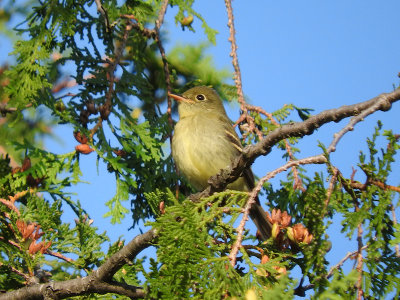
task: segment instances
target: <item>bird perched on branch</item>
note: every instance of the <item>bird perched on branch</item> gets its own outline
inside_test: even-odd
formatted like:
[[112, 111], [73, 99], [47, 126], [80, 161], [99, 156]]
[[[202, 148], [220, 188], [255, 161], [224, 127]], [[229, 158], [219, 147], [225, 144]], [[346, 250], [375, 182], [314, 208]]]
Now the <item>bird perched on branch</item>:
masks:
[[[204, 86], [200, 86], [189, 89], [182, 95], [169, 94], [167, 95], [178, 102], [178, 110], [180, 118], [175, 127], [172, 143], [172, 154], [179, 170], [187, 179], [193, 187], [200, 191], [204, 189], [208, 186], [208, 179], [230, 165], [235, 158], [242, 152], [242, 145], [234, 129], [230, 120], [227, 116], [222, 102], [219, 96], [214, 89]], [[267, 219], [267, 215], [261, 206], [257, 197], [255, 202], [250, 211], [250, 216], [257, 227], [263, 240], [268, 239], [271, 235], [272, 225]], [[251, 169], [246, 169], [241, 177], [226, 187], [230, 189], [242, 191], [250, 191], [254, 186], [254, 177]]]

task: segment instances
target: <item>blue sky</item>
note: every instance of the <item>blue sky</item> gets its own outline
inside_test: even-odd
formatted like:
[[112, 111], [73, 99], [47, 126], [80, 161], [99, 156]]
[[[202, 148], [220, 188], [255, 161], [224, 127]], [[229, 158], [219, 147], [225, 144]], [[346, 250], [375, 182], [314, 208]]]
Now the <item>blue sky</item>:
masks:
[[[271, 112], [282, 107], [286, 103], [293, 103], [299, 107], [315, 108], [315, 113], [328, 109], [369, 99], [383, 92], [387, 92], [393, 89], [392, 85], [400, 82], [397, 76], [399, 69], [400, 40], [396, 36], [400, 23], [396, 15], [400, 6], [398, 1], [373, 1], [250, 1], [233, 1], [240, 67], [242, 72], [243, 90], [251, 103], [261, 106]], [[195, 6], [206, 18], [209, 25], [219, 31], [216, 47], [211, 48], [209, 52], [214, 56], [217, 66], [232, 68], [229, 54], [230, 48], [225, 7], [223, 1], [197, 1]], [[396, 106], [388, 113], [378, 113], [370, 120], [357, 126], [356, 131], [345, 136], [344, 141], [353, 142], [355, 137], [368, 136], [378, 119], [383, 120], [387, 128], [399, 129], [396, 119]], [[198, 37], [202, 30], [197, 19], [194, 25], [198, 34], [187, 31], [182, 32], [179, 27], [174, 27], [173, 10], [168, 10], [166, 28], [171, 31], [170, 42], [171, 47], [175, 41], [182, 43], [197, 43], [207, 37]], [[320, 129], [318, 139], [329, 144], [333, 133], [343, 126], [343, 122], [338, 125], [332, 124]], [[306, 137], [305, 155], [315, 154], [317, 143], [317, 137]], [[357, 158], [359, 152], [349, 153], [346, 149], [345, 156], [339, 151], [332, 155], [348, 164]], [[231, 118], [235, 118], [236, 114], [232, 111]], [[208, 6], [212, 3], [212, 9]]]
[[[374, 97], [383, 92], [390, 92], [400, 81], [397, 75], [400, 71], [400, 20], [398, 16], [400, 2], [392, 0], [380, 1], [361, 0], [349, 1], [264, 1], [260, 0], [246, 1], [234, 0], [233, 5], [237, 35], [239, 61], [242, 73], [243, 89], [248, 101], [271, 112], [282, 107], [285, 103], [292, 103], [299, 107], [313, 108], [316, 112], [366, 100]], [[132, 224], [128, 216], [121, 225], [109, 225], [109, 220], [101, 217], [108, 210], [103, 203], [110, 199], [115, 192], [114, 179], [103, 175], [107, 173], [105, 166], [101, 164], [97, 173], [94, 154], [81, 159], [84, 178], [91, 184], [81, 184], [76, 191], [80, 199], [101, 231], [108, 230], [113, 240], [122, 235], [128, 240], [138, 232], [126, 230]], [[354, 131], [346, 135], [340, 143], [337, 151], [332, 154], [333, 161], [347, 177], [351, 174], [351, 166], [356, 166], [359, 150], [366, 150], [365, 138], [371, 136], [377, 120], [382, 120], [385, 128], [400, 133], [398, 118], [400, 114], [400, 104], [396, 103], [388, 113], [379, 112], [357, 125]], [[208, 53], [213, 55], [217, 67], [231, 69], [229, 35], [224, 1], [203, 1], [195, 2], [195, 9], [201, 13], [211, 27], [219, 31], [216, 45], [209, 48]], [[177, 10], [169, 7], [163, 28], [169, 33], [166, 46], [167, 51], [177, 43], [198, 43], [206, 40], [199, 19], [194, 21], [195, 34], [174, 24], [174, 16]], [[349, 120], [335, 124], [323, 126], [313, 137], [305, 137], [299, 145], [302, 150], [298, 158], [319, 154], [318, 140], [329, 146], [333, 134], [341, 129]], [[334, 243], [329, 257], [334, 265], [349, 251], [356, 250], [356, 243], [346, 243], [340, 232], [339, 219], [335, 218], [335, 224], [329, 232]], [[253, 167], [256, 174], [262, 176], [283, 164], [280, 151], [275, 151], [266, 157], [258, 159]], [[48, 141], [49, 149], [59, 153], [72, 151], [74, 146], [69, 139], [73, 129], [60, 127], [56, 132], [67, 137], [63, 145]], [[0, 43], [0, 63], [4, 62], [11, 49], [10, 44]], [[400, 175], [397, 169], [396, 174], [389, 178], [389, 184], [400, 185]], [[238, 108], [230, 106], [228, 112], [233, 120], [238, 116]], [[311, 172], [324, 168], [310, 168]], [[364, 180], [359, 171], [359, 179]]]

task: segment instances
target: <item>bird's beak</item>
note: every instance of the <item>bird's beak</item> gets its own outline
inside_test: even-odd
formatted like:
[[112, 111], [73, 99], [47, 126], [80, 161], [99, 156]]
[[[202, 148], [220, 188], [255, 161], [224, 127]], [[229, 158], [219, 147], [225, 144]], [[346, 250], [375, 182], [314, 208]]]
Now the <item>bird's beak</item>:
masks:
[[193, 104], [194, 102], [193, 100], [186, 98], [182, 96], [170, 93], [168, 93], [168, 96], [179, 102], [183, 102]]

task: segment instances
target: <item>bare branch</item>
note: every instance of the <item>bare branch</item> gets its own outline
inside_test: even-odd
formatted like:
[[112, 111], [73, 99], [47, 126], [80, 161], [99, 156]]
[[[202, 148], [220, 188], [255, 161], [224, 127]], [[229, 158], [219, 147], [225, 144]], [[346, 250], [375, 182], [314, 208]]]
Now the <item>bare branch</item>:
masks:
[[250, 212], [251, 207], [256, 203], [256, 197], [252, 197], [252, 194], [251, 194], [245, 206], [243, 216], [237, 230], [238, 233], [237, 238], [228, 257], [229, 257], [230, 262], [232, 267], [234, 267], [236, 263], [236, 258], [240, 247], [241, 247], [242, 243], [244, 227], [248, 219]]
[[[334, 266], [330, 268], [329, 272], [328, 272], [326, 277], [329, 278], [333, 275], [334, 270], [341, 268], [344, 263], [349, 259], [354, 257], [359, 251], [360, 250], [355, 250], [357, 251], [349, 252], [347, 253], [345, 257], [340, 260], [339, 263]], [[367, 249], [368, 245], [364, 245], [361, 249], [362, 251], [366, 249]]]
[[[390, 93], [384, 93], [370, 100], [352, 105], [345, 106], [335, 109], [327, 110], [311, 117], [303, 122], [296, 123], [285, 125], [272, 131], [269, 135], [255, 145], [247, 146], [243, 151], [233, 162], [230, 167], [221, 171], [220, 173], [210, 178], [208, 182], [209, 186], [202, 192], [191, 196], [192, 201], [198, 201], [198, 199], [209, 196], [216, 192], [224, 190], [227, 185], [235, 181], [242, 174], [243, 170], [250, 167], [257, 157], [262, 155], [266, 155], [271, 151], [273, 146], [281, 140], [290, 137], [301, 137], [312, 134], [315, 130], [323, 125], [333, 121], [338, 122], [347, 117], [361, 115], [366, 116], [378, 110], [385, 111], [389, 110], [392, 104], [400, 99], [400, 88]], [[338, 138], [331, 143], [330, 151], [334, 151], [336, 145], [339, 140]], [[341, 136], [340, 132], [337, 136]]]
[[241, 75], [238, 58], [237, 51], [237, 47], [235, 35], [234, 19], [233, 15], [233, 11], [231, 3], [231, 0], [225, 0], [225, 4], [227, 9], [228, 17], [228, 24], [230, 35], [229, 40], [231, 44], [231, 50], [230, 55], [232, 58], [232, 62], [235, 72], [234, 79], [237, 90], [238, 98], [239, 103], [241, 104], [241, 108], [243, 112], [246, 112], [245, 106], [246, 104], [243, 93]]
[[[240, 102], [242, 114], [239, 119], [235, 124], [235, 126], [245, 120], [249, 125], [249, 132], [255, 132], [260, 140], [263, 138], [262, 132], [255, 126], [255, 122], [253, 117], [248, 114], [248, 111], [254, 111], [260, 114], [263, 114], [270, 119], [272, 123], [278, 126], [279, 125], [273, 117], [273, 116], [260, 107], [250, 105], [245, 101], [244, 96], [241, 77], [241, 73], [239, 65], [237, 50], [237, 45], [236, 41], [233, 11], [231, 0], [225, 0], [225, 3], [228, 15], [228, 24], [230, 35], [228, 39], [231, 44], [231, 50], [230, 55], [232, 58], [232, 64], [234, 68], [234, 79], [237, 91], [238, 99], [239, 104]], [[297, 169], [293, 168], [293, 172], [295, 180], [295, 187], [301, 187], [301, 181], [297, 175]], [[285, 146], [290, 158], [293, 159], [293, 157], [289, 143], [285, 139]], [[242, 136], [245, 137], [246, 133]]]
[[111, 280], [112, 276], [124, 265], [129, 261], [135, 258], [137, 254], [141, 252], [144, 249], [150, 246], [150, 244], [156, 236], [156, 232], [153, 228], [147, 232], [143, 234], [137, 236], [129, 243], [119, 251], [108, 259], [96, 272], [96, 277], [103, 281]]
[[105, 21], [106, 30], [108, 33], [111, 32], [110, 24], [107, 12], [102, 5], [100, 0], [95, 0], [96, 6], [97, 6], [97, 10], [103, 17]]
[[150, 246], [156, 235], [156, 231], [152, 229], [147, 232], [137, 236], [123, 248], [105, 261], [105, 263], [86, 277], [63, 281], [32, 285], [10, 292], [4, 294], [0, 294], [0, 300], [13, 299], [13, 300], [24, 299], [60, 299], [80, 295], [95, 293], [101, 294], [114, 293], [127, 296], [133, 299], [144, 298], [145, 294], [142, 288], [131, 286], [121, 283], [112, 281], [113, 275], [125, 264], [133, 259], [144, 249]]
[[400, 192], [400, 187], [395, 186], [386, 184], [386, 183], [376, 180], [374, 180], [370, 178], [369, 177], [365, 183], [361, 183], [355, 180], [351, 179], [351, 182], [348, 183], [349, 186], [356, 189], [362, 190], [366, 190], [368, 186], [373, 185], [374, 185], [382, 189], [383, 190], [388, 190], [396, 192]]
[[324, 208], [325, 213], [330, 201], [330, 199], [338, 177], [339, 171], [337, 168], [333, 168], [333, 173], [331, 179], [329, 183], [329, 186], [326, 193], [326, 198]]
[[[154, 29], [150, 29], [146, 28], [135, 22], [131, 21], [131, 26], [138, 31], [143, 35], [148, 38], [152, 38], [155, 39], [156, 37], [156, 32]], [[125, 14], [120, 16], [122, 17], [120, 18], [125, 18], [131, 20], [136, 20], [135, 16], [131, 15], [127, 15]]]
[[[11, 265], [7, 265], [6, 267], [10, 268], [11, 271], [16, 274], [20, 276], [25, 279], [26, 282], [28, 282], [30, 278], [30, 276], [29, 275], [22, 272]], [[0, 262], [0, 266], [5, 266], [4, 264]]]
[[[168, 4], [169, 0], [164, 0], [159, 13], [155, 28], [154, 27], [155, 35], [155, 39], [157, 43], [162, 60], [165, 80], [166, 85], [167, 89], [167, 95], [172, 93], [172, 88], [170, 76], [169, 66], [165, 51], [160, 36], [160, 29], [164, 19]], [[174, 124], [172, 118], [172, 102], [171, 98], [167, 96], [167, 110], [168, 122], [171, 132]], [[175, 192], [177, 199], [179, 192], [179, 186], [178, 181], [175, 186]], [[175, 163], [174, 167], [177, 174], [179, 174], [178, 168]], [[170, 133], [169, 136], [170, 146], [172, 143], [172, 136]]]
[[236, 262], [236, 258], [237, 254], [242, 242], [245, 223], [246, 223], [250, 214], [251, 207], [256, 203], [256, 199], [264, 183], [274, 177], [279, 173], [287, 170], [296, 166], [307, 164], [321, 164], [327, 162], [326, 158], [322, 155], [315, 156], [306, 158], [299, 160], [294, 161], [290, 161], [284, 165], [277, 169], [269, 173], [260, 179], [255, 187], [251, 192], [248, 200], [244, 208], [243, 216], [241, 221], [237, 229], [238, 235], [236, 240], [229, 255], [229, 259], [232, 266], [235, 266]]
[[119, 45], [115, 52], [115, 58], [112, 60], [110, 60], [109, 66], [107, 74], [109, 81], [109, 85], [105, 95], [106, 100], [104, 104], [99, 107], [100, 115], [96, 124], [90, 131], [90, 138], [93, 138], [94, 135], [101, 126], [103, 121], [107, 119], [110, 112], [112, 108], [112, 100], [114, 93], [115, 74], [114, 73], [122, 57], [124, 49], [125, 49], [126, 43], [129, 37], [129, 34], [133, 27], [132, 22], [128, 22], [125, 26], [124, 33], [122, 38], [122, 42]]
[[57, 252], [49, 251], [51, 250], [46, 250], [45, 254], [49, 254], [48, 255], [56, 257], [70, 263], [74, 261], [74, 260], [68, 257], [67, 257], [61, 253]]
[[[390, 94], [383, 94], [371, 100], [357, 104], [340, 108], [325, 111], [301, 123], [294, 124], [292, 131], [288, 125], [282, 127], [274, 131], [264, 140], [253, 146], [247, 147], [239, 158], [234, 163], [232, 169], [228, 169], [224, 170], [215, 176], [211, 177], [209, 181], [210, 185], [206, 190], [191, 197], [192, 201], [197, 201], [197, 199], [204, 197], [204, 193], [211, 193], [216, 192], [220, 185], [232, 182], [238, 177], [233, 177], [234, 171], [241, 170], [242, 164], [246, 167], [250, 167], [247, 164], [254, 157], [253, 162], [256, 157], [269, 153], [273, 145], [263, 142], [275, 133], [278, 135], [280, 130], [288, 132], [286, 136], [283, 133], [280, 138], [276, 137], [276, 142], [286, 137], [292, 136], [298, 136], [299, 132], [304, 135], [311, 134], [313, 130], [323, 124], [333, 121], [338, 121], [349, 115], [358, 114], [358, 116], [353, 118], [340, 132], [334, 135], [334, 138], [330, 146], [327, 150], [328, 153], [335, 151], [337, 145], [343, 135], [350, 130], [364, 117], [378, 110], [388, 110], [387, 106], [400, 99], [400, 90], [397, 90]], [[251, 208], [264, 183], [274, 177], [279, 173], [285, 171], [290, 168], [305, 164], [320, 164], [328, 162], [326, 158], [323, 154], [295, 161], [291, 161], [271, 172], [259, 180], [255, 188], [253, 189], [245, 206], [242, 219], [237, 229], [238, 235], [236, 240], [229, 255], [230, 262], [233, 267], [236, 263], [236, 257], [242, 242], [245, 223], [247, 222]], [[338, 169], [330, 182], [333, 189], [333, 183], [336, 179], [339, 172]], [[330, 194], [327, 194], [326, 206], [329, 201]], [[253, 152], [254, 148], [259, 148]], [[362, 240], [360, 247], [362, 249]], [[265, 153], [261, 152], [266, 149]], [[213, 190], [216, 186], [217, 190]], [[222, 177], [226, 174], [227, 177]], [[228, 181], [233, 178], [233, 181]], [[228, 180], [224, 182], [223, 179]], [[256, 154], [252, 153], [259, 152]]]
[[164, 0], [162, 4], [161, 8], [159, 12], [158, 19], [156, 21], [156, 26], [155, 30], [158, 31], [159, 31], [162, 25], [164, 20], [164, 16], [165, 16], [169, 0]]

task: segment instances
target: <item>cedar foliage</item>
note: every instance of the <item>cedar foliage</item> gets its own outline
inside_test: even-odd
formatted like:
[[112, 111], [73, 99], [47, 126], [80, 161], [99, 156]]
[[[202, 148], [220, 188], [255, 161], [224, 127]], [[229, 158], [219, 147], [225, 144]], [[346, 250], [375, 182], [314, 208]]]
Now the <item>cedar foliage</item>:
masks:
[[[104, 204], [109, 208], [105, 221], [115, 223], [128, 215], [132, 217], [132, 226], [151, 220], [148, 224], [158, 230], [158, 238], [152, 242], [156, 250], [123, 266], [113, 277], [116, 282], [142, 287], [148, 299], [187, 299], [250, 298], [252, 293], [267, 299], [289, 299], [310, 289], [314, 299], [355, 298], [361, 288], [364, 298], [383, 298], [390, 294], [398, 298], [400, 291], [400, 260], [395, 251], [395, 245], [400, 242], [399, 225], [393, 222], [392, 212], [398, 205], [398, 192], [386, 187], [388, 177], [396, 168], [395, 156], [399, 148], [399, 136], [379, 123], [367, 142], [369, 153], [360, 153], [358, 167], [369, 179], [362, 188], [337, 172], [328, 155], [325, 171], [310, 176], [305, 169], [299, 167], [277, 186], [266, 183], [263, 188], [268, 209], [276, 208], [291, 215], [291, 225], [281, 227], [277, 237], [260, 244], [249, 231], [245, 231], [235, 267], [231, 266], [228, 256], [237, 237], [236, 228], [247, 200], [247, 193], [231, 191], [217, 193], [196, 203], [184, 198], [193, 191], [186, 182], [176, 174], [168, 144], [172, 129], [165, 107], [167, 87], [163, 63], [154, 33], [144, 30], [153, 27], [163, 2], [156, 0], [101, 1], [103, 14], [94, 1], [51, 0], [15, 3], [1, 12], [1, 29], [10, 35], [19, 34], [14, 43], [15, 62], [1, 68], [0, 105], [17, 109], [11, 112], [2, 111], [0, 122], [0, 144], [3, 150], [0, 161], [0, 291], [7, 292], [29, 285], [52, 281], [62, 281], [88, 275], [125, 244], [121, 239], [109, 246], [107, 254], [102, 250], [109, 240], [106, 232], [100, 234], [85, 210], [85, 206], [67, 191], [80, 181], [82, 173], [79, 158], [83, 155], [97, 155], [98, 161], [105, 162], [116, 180], [116, 194]], [[177, 46], [167, 54], [172, 90], [177, 93], [195, 85], [213, 85], [224, 99], [236, 99], [236, 88], [226, 83], [231, 74], [224, 70], [217, 70], [206, 53], [207, 44]], [[330, 272], [326, 256], [332, 245], [327, 232], [334, 215], [342, 215], [342, 232], [350, 240], [363, 228], [358, 245], [364, 245], [361, 270], [343, 271], [341, 266]], [[70, 124], [80, 145], [77, 150], [58, 155], [43, 149], [43, 137], [51, 134], [50, 128], [57, 124]], [[281, 125], [291, 122], [292, 112], [298, 112], [298, 121], [307, 119], [312, 110], [287, 105], [272, 114], [279, 124], [253, 111], [251, 115], [259, 131], [265, 135]], [[215, 43], [215, 30], [208, 26], [206, 19], [192, 8], [193, 0], [174, 0], [169, 3], [179, 9], [174, 21], [178, 24], [185, 16], [192, 15], [200, 22], [210, 42]], [[290, 232], [297, 223], [303, 224], [314, 237], [308, 242], [290, 239]], [[76, 215], [75, 225], [62, 221], [63, 206], [70, 206]], [[12, 31], [6, 27], [8, 18], [19, 12], [25, 20]], [[259, 136], [251, 132], [243, 136], [243, 145], [258, 142]], [[293, 155], [300, 154], [296, 144], [301, 138], [288, 138]], [[106, 297], [93, 293], [76, 297], [89, 298]], [[379, 149], [376, 141], [384, 137], [386, 145]], [[179, 198], [175, 196], [176, 182], [181, 182]], [[300, 178], [303, 188], [294, 188], [293, 183]], [[109, 294], [109, 298], [125, 298], [124, 294]], [[331, 191], [328, 183], [333, 176], [336, 180]], [[285, 150], [287, 146], [282, 140], [276, 147]], [[131, 205], [130, 212], [122, 203], [129, 200]], [[161, 202], [167, 207], [162, 214], [159, 209]], [[182, 28], [193, 30], [189, 23]], [[286, 151], [282, 158], [289, 159]], [[328, 191], [331, 198], [326, 202]]]

